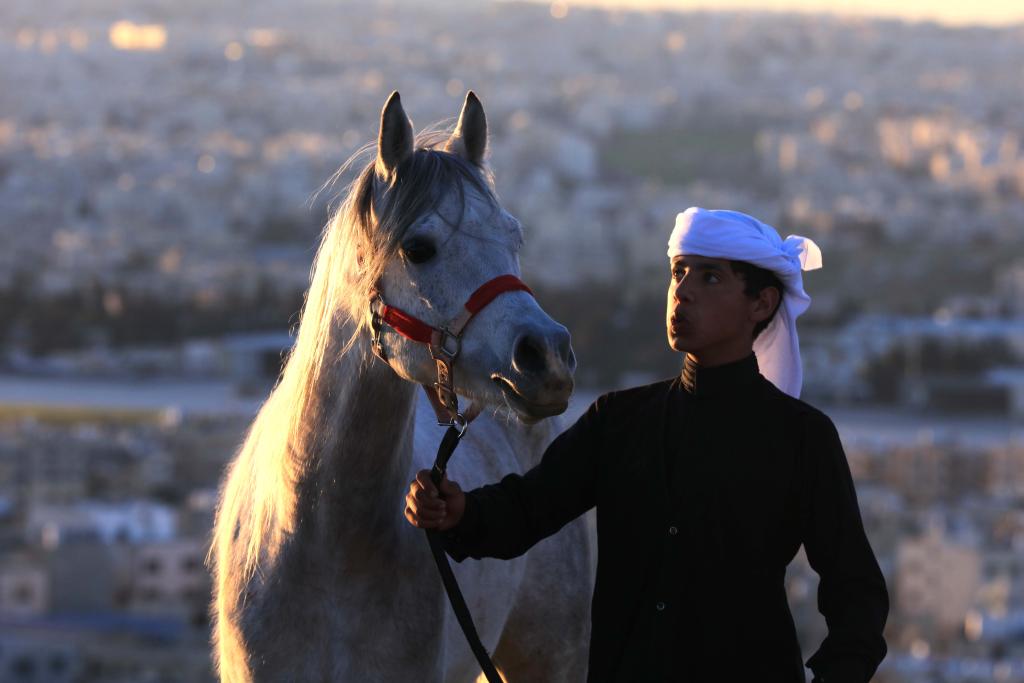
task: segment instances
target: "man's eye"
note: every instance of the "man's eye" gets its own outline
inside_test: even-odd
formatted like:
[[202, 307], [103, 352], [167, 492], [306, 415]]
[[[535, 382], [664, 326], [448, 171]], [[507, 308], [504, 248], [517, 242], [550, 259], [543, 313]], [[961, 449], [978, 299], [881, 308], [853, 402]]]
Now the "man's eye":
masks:
[[433, 258], [436, 254], [436, 249], [432, 243], [428, 240], [420, 239], [413, 239], [403, 244], [401, 248], [405, 258], [414, 264], [421, 264]]

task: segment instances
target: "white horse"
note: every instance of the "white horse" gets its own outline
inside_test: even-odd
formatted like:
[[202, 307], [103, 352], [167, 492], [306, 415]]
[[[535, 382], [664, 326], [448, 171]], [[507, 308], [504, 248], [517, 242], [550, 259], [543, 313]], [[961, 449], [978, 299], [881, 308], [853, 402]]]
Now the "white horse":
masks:
[[[420, 386], [436, 382], [435, 364], [426, 348], [385, 327], [381, 337], [387, 363], [370, 353], [370, 291], [376, 289], [386, 302], [436, 327], [453, 318], [476, 287], [501, 274], [519, 275], [520, 223], [499, 205], [483, 162], [487, 133], [483, 108], [470, 92], [453, 134], [413, 137], [412, 126], [394, 92], [382, 112], [376, 158], [366, 165], [324, 232], [315, 261], [297, 340], [280, 380], [260, 410], [223, 483], [210, 557], [214, 578], [215, 661], [222, 681], [472, 682], [480, 673], [446, 599], [423, 532], [410, 526], [403, 517], [404, 495], [415, 472], [430, 465], [443, 432]], [[470, 488], [531, 467], [556, 431], [549, 416], [565, 411], [575, 365], [566, 329], [551, 319], [525, 290], [500, 294], [468, 324], [454, 368], [454, 389], [466, 401], [492, 407], [472, 423], [451, 463], [450, 477]], [[584, 679], [594, 558], [584, 521], [578, 520], [516, 560], [466, 561], [454, 567], [482, 640], [508, 682], [573, 681]]]

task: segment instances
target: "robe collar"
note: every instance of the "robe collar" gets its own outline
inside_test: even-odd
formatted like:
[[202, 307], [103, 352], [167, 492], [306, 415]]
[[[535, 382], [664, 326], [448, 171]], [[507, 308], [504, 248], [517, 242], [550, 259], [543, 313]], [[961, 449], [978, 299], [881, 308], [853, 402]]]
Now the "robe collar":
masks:
[[699, 398], [724, 397], [749, 388], [760, 375], [756, 355], [752, 352], [749, 356], [737, 361], [713, 367], [703, 367], [689, 355], [685, 356], [683, 369], [681, 375], [681, 386], [685, 392]]

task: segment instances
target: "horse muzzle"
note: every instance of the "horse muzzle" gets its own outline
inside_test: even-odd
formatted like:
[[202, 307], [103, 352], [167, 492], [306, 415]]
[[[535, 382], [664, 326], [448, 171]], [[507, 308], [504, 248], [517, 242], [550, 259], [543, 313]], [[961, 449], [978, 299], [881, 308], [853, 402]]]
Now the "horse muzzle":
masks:
[[564, 327], [558, 325], [550, 329], [527, 328], [519, 334], [513, 347], [510, 371], [506, 373], [496, 372], [491, 375], [492, 381], [497, 385], [510, 408], [524, 421], [533, 422], [565, 412], [574, 387], [573, 373], [577, 363], [571, 347], [569, 333]]

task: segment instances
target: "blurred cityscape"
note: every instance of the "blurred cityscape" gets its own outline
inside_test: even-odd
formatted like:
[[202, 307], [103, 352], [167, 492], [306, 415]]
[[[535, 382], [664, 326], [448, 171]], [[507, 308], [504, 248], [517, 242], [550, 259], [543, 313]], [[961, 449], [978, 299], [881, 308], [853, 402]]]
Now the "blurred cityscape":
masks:
[[[456, 115], [467, 88], [478, 92], [488, 114], [492, 166], [503, 203], [527, 228], [522, 270], [546, 309], [570, 328], [579, 360], [577, 413], [598, 392], [671, 375], [680, 363], [664, 344], [665, 242], [676, 213], [692, 205], [743, 210], [821, 245], [826, 267], [805, 277], [815, 304], [801, 321], [807, 399], [833, 416], [844, 438], [865, 522], [892, 593], [888, 656], [874, 680], [884, 683], [1024, 681], [1024, 27], [982, 28], [810, 15], [586, 9], [562, 2], [329, 2], [325, 0], [88, 2], [5, 0], [0, 9], [0, 437], [0, 681], [209, 681], [209, 581], [204, 562], [219, 478], [289, 349], [319, 232], [346, 179], [319, 190], [351, 153], [375, 138], [381, 105], [396, 88], [418, 128]], [[806, 657], [826, 632], [816, 608], [816, 576], [800, 555], [786, 583]]]

